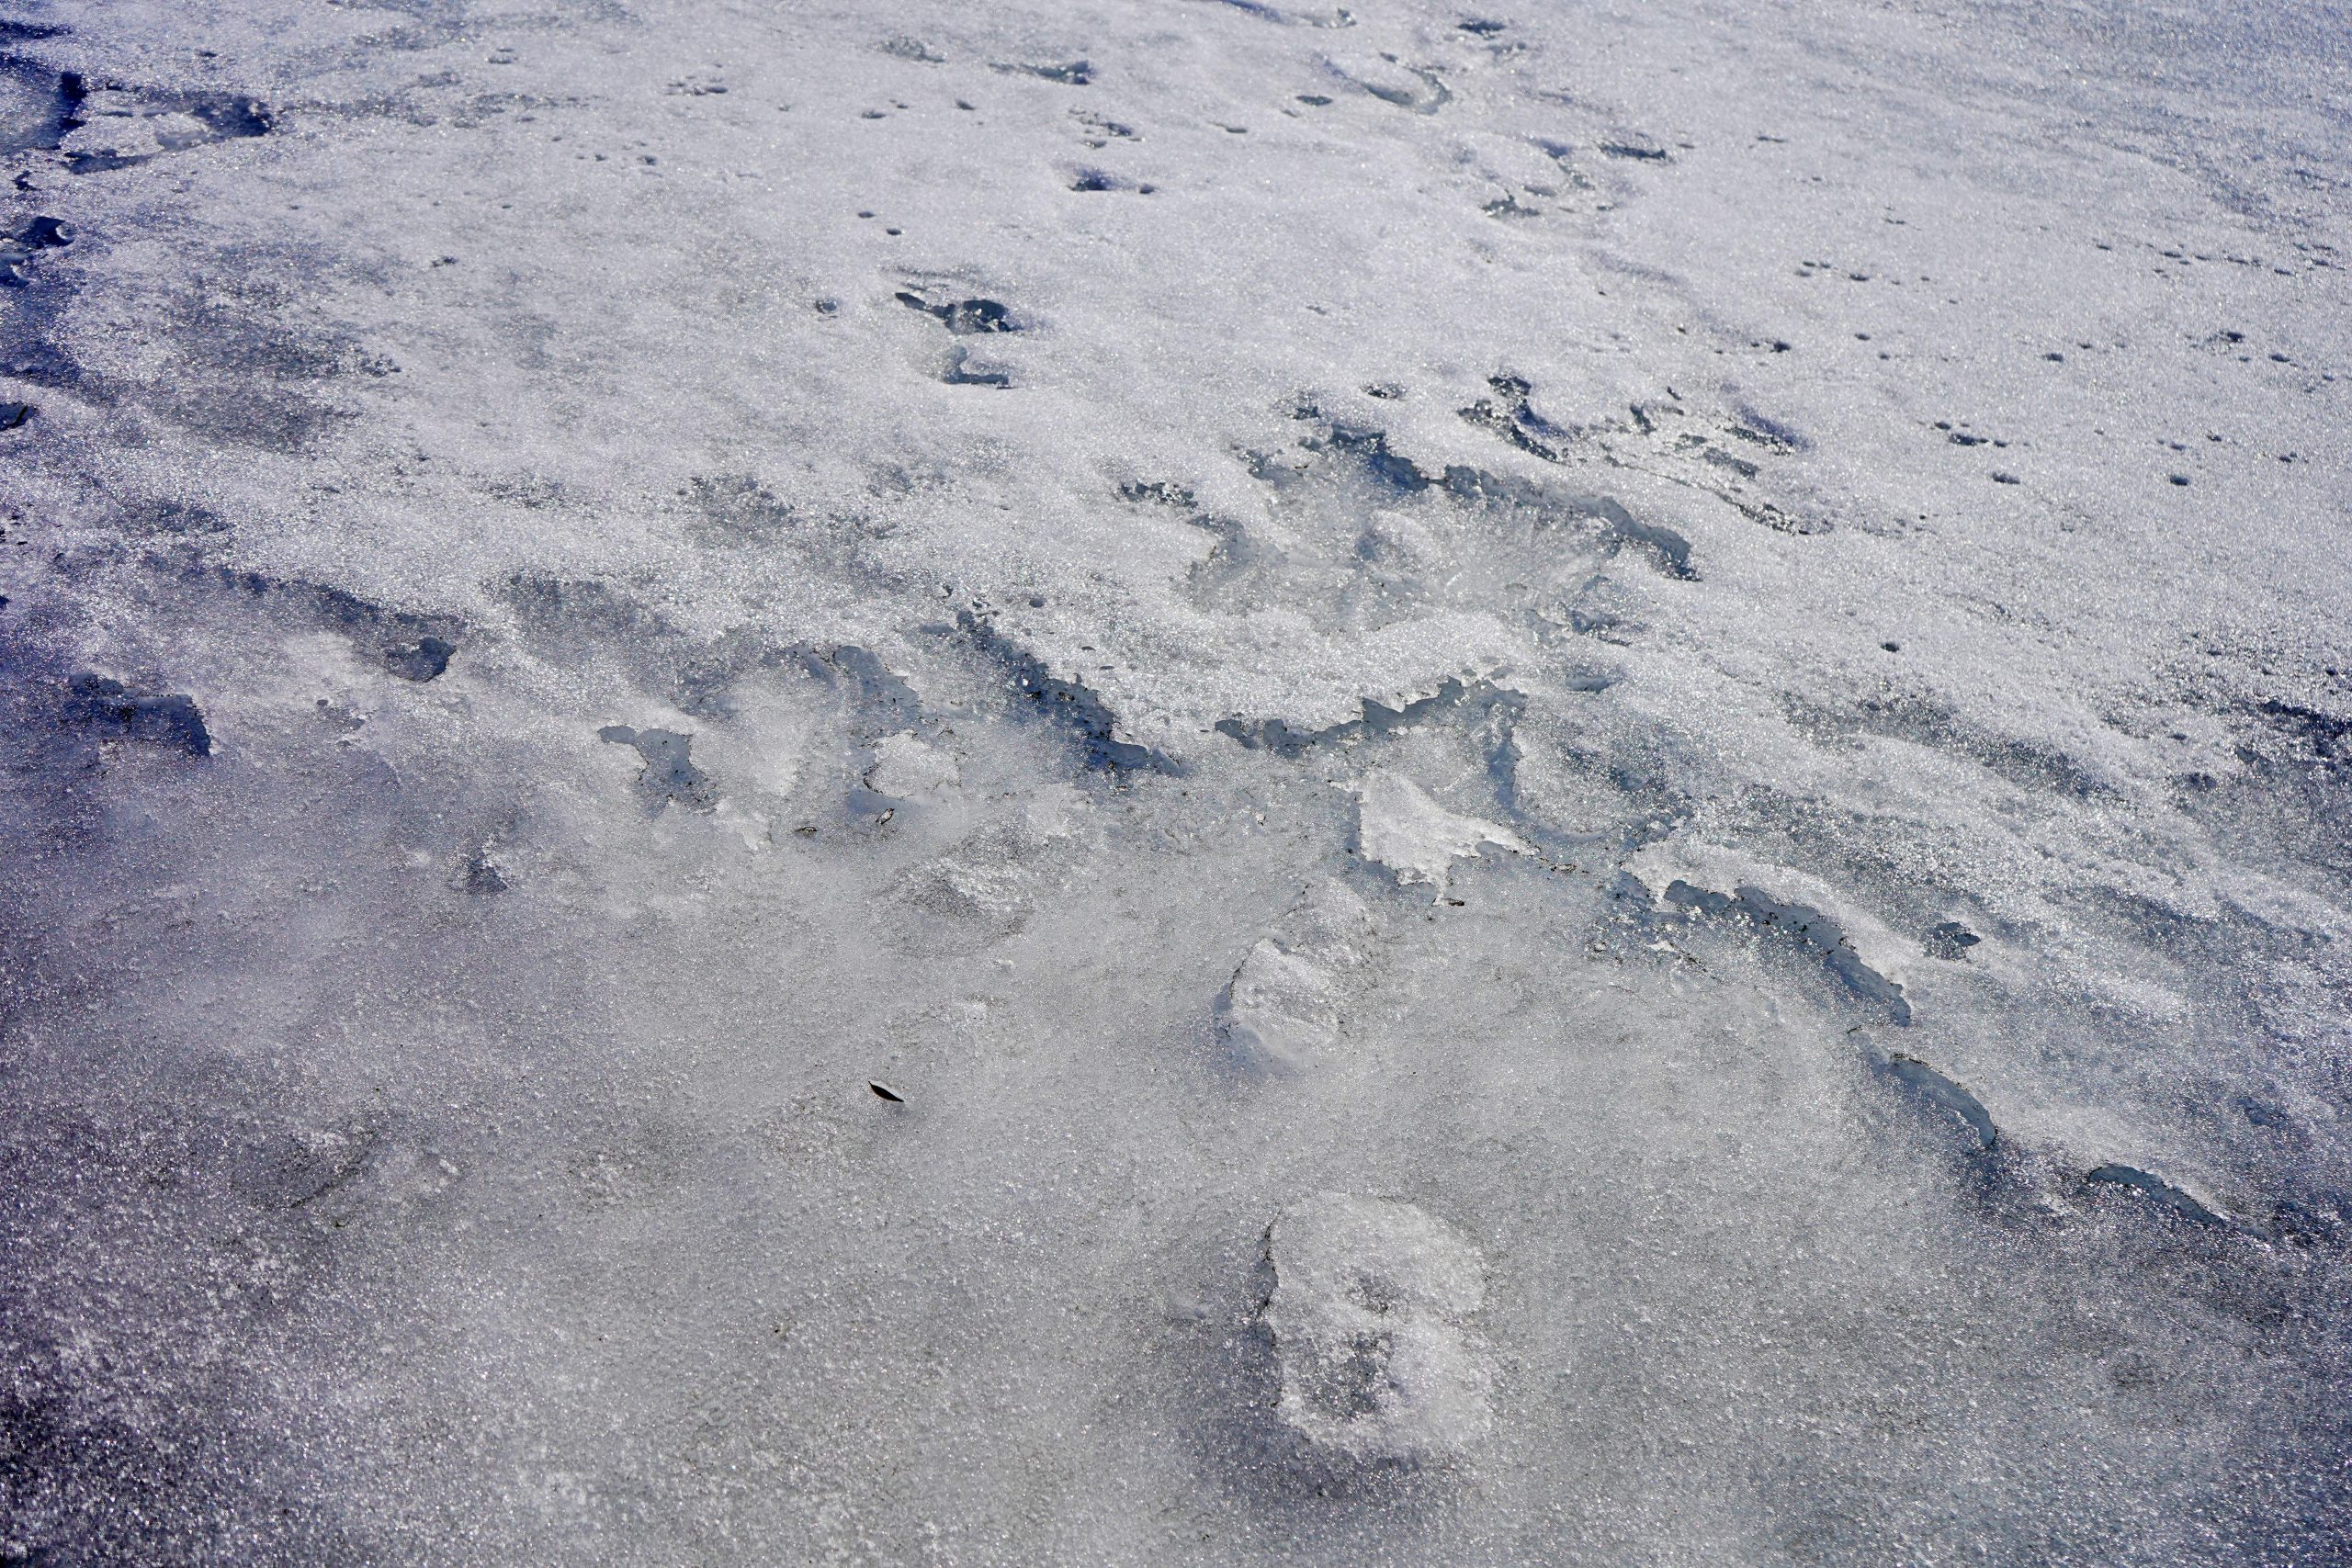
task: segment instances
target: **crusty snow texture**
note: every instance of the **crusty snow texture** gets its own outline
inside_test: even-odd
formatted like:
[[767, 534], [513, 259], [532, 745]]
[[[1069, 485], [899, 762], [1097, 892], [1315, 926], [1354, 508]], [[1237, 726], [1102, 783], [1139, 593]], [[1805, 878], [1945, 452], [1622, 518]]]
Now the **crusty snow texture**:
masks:
[[2352, 1523], [2352, 123], [2345, 15], [2320, 0], [27, 0], [0, 28], [0, 1563], [1291, 1568], [2340, 1564]]

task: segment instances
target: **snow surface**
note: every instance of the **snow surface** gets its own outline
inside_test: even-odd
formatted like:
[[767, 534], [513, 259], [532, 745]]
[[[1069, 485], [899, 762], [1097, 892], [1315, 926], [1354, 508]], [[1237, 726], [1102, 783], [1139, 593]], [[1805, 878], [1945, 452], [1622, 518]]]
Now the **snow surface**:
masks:
[[2350, 28], [2317, 0], [1660, 0], [1638, 5], [1272, 0], [87, 0], [18, 6], [0, 26], [0, 648], [6, 649], [0, 963], [0, 1563], [2322, 1564], [2352, 1559], [2352, 409]]

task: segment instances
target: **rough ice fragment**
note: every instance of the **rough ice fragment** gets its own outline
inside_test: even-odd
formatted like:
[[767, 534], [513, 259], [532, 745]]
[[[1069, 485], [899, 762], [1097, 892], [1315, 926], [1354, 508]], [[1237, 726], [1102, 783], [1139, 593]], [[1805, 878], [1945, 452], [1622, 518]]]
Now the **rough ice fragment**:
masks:
[[1227, 1043], [1244, 1066], [1269, 1074], [1288, 1075], [1308, 1067], [1338, 1040], [1339, 1014], [1330, 980], [1323, 970], [1268, 938], [1256, 943], [1237, 971], [1220, 1001], [1219, 1025]]
[[1534, 847], [1510, 830], [1485, 820], [1449, 813], [1412, 782], [1394, 773], [1376, 773], [1359, 790], [1359, 840], [1363, 855], [1392, 869], [1400, 884], [1425, 883], [1442, 891], [1449, 882], [1452, 861], [1476, 856], [1482, 844], [1491, 843], [1521, 854], [1535, 854]]

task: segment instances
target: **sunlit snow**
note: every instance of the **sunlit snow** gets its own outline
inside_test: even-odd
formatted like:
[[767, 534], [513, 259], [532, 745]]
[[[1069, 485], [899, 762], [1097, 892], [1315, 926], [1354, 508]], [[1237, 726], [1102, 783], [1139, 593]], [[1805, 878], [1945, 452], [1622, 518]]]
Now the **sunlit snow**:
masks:
[[2352, 28], [2321, 0], [1535, 0], [1464, 7], [1415, 0], [29, 0], [0, 17], [0, 1564], [1487, 1565], [2331, 1564], [2352, 1560]]

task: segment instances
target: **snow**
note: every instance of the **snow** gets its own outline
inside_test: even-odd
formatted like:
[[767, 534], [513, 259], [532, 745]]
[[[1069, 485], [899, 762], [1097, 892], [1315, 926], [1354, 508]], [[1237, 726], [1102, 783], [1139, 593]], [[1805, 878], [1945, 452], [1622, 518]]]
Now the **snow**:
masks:
[[2352, 1535], [2351, 1147], [2352, 679], [2343, 17], [2325, 5], [1684, 0], [1461, 10], [1421, 0], [729, 4], [724, 0], [109, 0], [0, 23], [0, 901], [1, 1562], [1247, 1564], [2323, 1563]]

